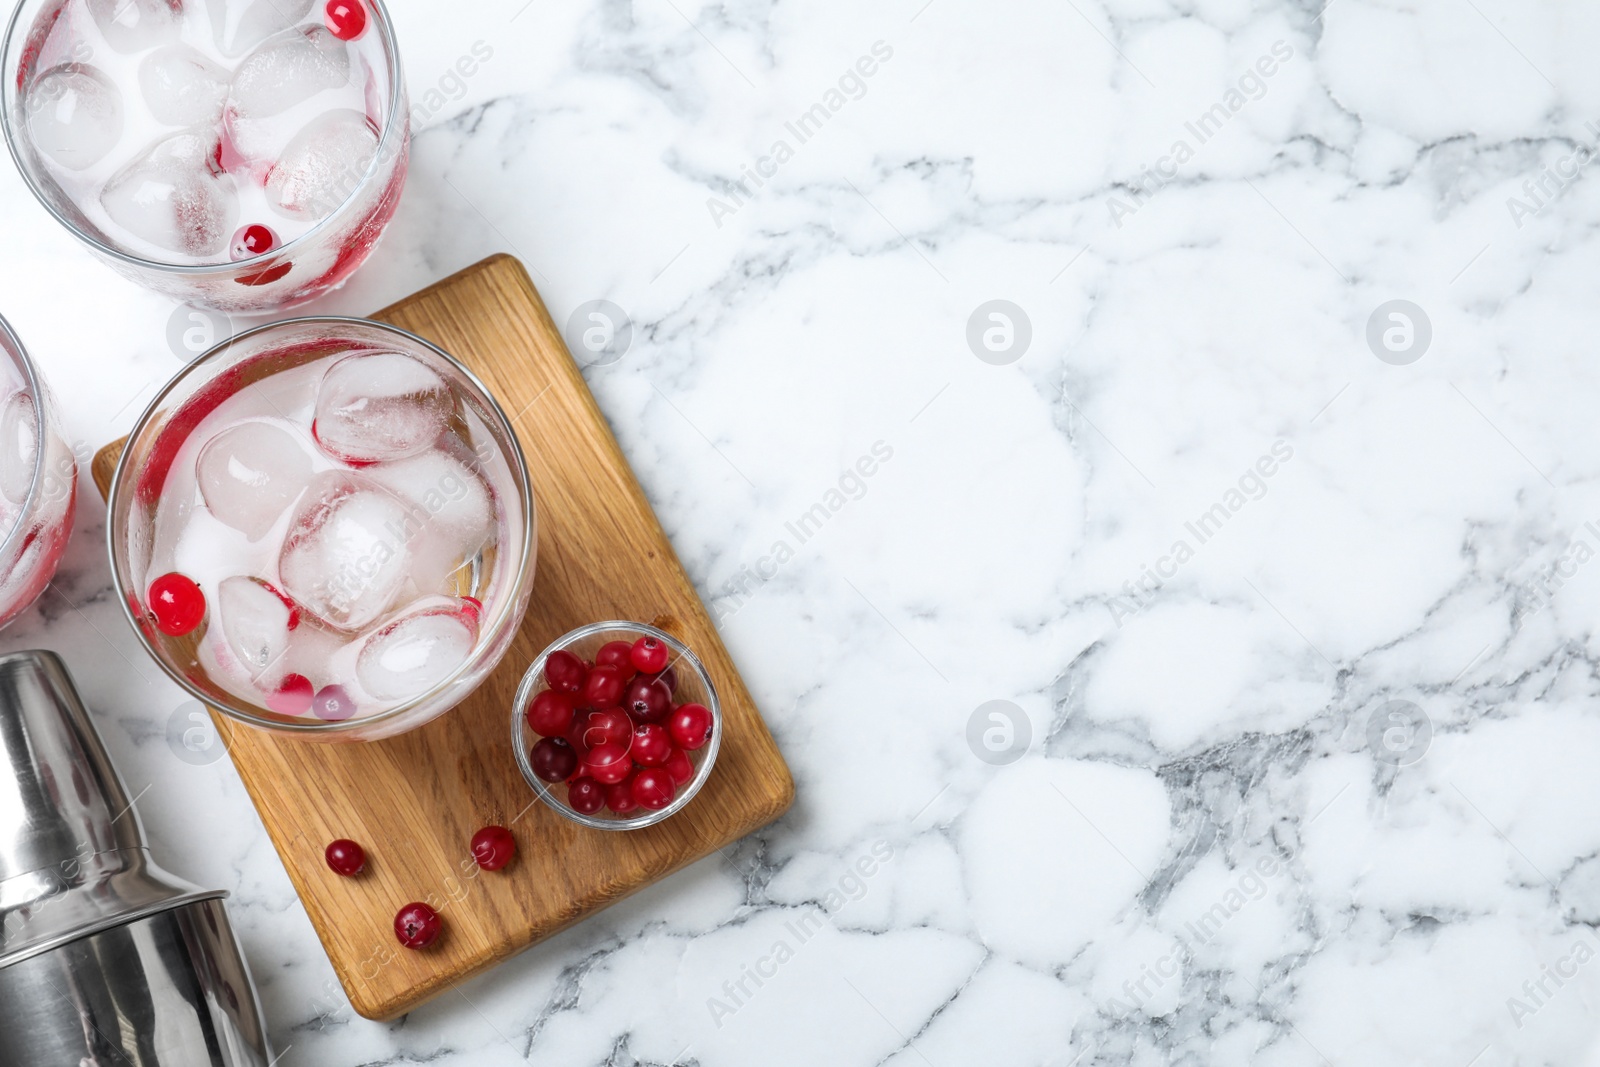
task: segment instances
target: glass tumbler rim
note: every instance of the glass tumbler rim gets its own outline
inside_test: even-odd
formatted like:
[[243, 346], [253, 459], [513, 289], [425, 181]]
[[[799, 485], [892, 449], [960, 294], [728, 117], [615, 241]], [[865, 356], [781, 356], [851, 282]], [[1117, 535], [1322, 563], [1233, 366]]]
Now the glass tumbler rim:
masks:
[[28, 491], [18, 510], [16, 521], [0, 538], [0, 559], [8, 559], [27, 524], [27, 519], [38, 503], [43, 488], [47, 435], [50, 431], [49, 415], [45, 406], [49, 399], [44, 395], [43, 380], [21, 340], [7, 319], [0, 314], [0, 347], [12, 360], [23, 378], [24, 386], [34, 405], [37, 443], [35, 450], [34, 465]]
[[[114, 586], [119, 591], [133, 586], [118, 554], [118, 532], [125, 522], [119, 520], [118, 501], [130, 488], [136, 473], [129, 464], [131, 446], [161, 411], [163, 402], [199, 368], [218, 361], [238, 343], [269, 333], [316, 326], [351, 327], [392, 334], [422, 347], [461, 375], [486, 400], [511, 448], [504, 456], [522, 500], [525, 525], [522, 550], [508, 588], [518, 590], [528, 581], [536, 550], [536, 505], [525, 457], [510, 418], [484, 382], [465, 364], [433, 342], [392, 324], [354, 316], [322, 315], [297, 317], [259, 325], [219, 342], [167, 382], [146, 406], [128, 434], [107, 493], [106, 542]], [[219, 701], [216, 694], [203, 691], [155, 649], [127, 598], [119, 595], [115, 598], [141, 644], [167, 676], [201, 704], [253, 728], [296, 736], [326, 735], [329, 739], [360, 729], [364, 731], [412, 712], [431, 701], [481, 664], [473, 656], [432, 688], [395, 707], [373, 715], [336, 721], [289, 721], [282, 717], [271, 719]], [[497, 628], [510, 624], [523, 596], [511, 594], [501, 605], [494, 620], [480, 628], [480, 634], [499, 632]]]
[[[29, 0], [19, 0], [0, 43], [0, 129], [17, 169], [36, 200], [69, 232], [98, 254], [137, 269], [178, 276], [200, 278], [231, 273], [258, 262], [286, 257], [321, 237], [378, 174], [385, 160], [403, 150], [405, 133], [396, 133], [409, 125], [409, 114], [400, 112], [406, 96], [402, 59], [385, 0], [362, 0], [374, 8], [391, 80], [386, 121], [376, 153], [362, 176], [341, 203], [308, 230], [279, 247], [238, 260], [204, 264], [180, 264], [145, 258], [89, 235], [55, 206], [29, 164], [23, 139], [25, 134], [13, 126], [14, 111], [23, 105], [20, 88], [11, 69], [14, 48], [18, 50], [31, 26], [21, 24]], [[393, 142], [398, 135], [402, 140], [398, 147]]]

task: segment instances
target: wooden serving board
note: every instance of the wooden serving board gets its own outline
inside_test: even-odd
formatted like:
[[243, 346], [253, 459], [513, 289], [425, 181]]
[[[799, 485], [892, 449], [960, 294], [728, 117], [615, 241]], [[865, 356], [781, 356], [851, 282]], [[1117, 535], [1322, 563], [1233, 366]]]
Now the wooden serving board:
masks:
[[[324, 744], [284, 739], [212, 716], [356, 1012], [375, 1021], [393, 1018], [568, 926], [778, 818], [794, 800], [793, 779], [714, 626], [678, 560], [545, 306], [520, 262], [503, 255], [485, 260], [372, 316], [430, 339], [475, 370], [512, 419], [528, 461], [539, 512], [536, 577], [526, 621], [499, 669], [464, 703], [434, 722], [402, 736], [372, 743]], [[510, 736], [510, 708], [522, 672], [549, 642], [578, 625], [609, 618], [652, 622], [683, 640], [703, 661], [724, 704], [724, 733], [714, 771], [687, 808], [659, 825], [626, 833], [582, 828], [540, 804], [515, 765]], [[416, 899], [436, 903], [445, 921], [444, 937], [427, 951], [401, 949], [391, 927], [398, 908]], [[470, 858], [469, 839], [480, 827], [508, 824], [518, 841], [518, 858], [501, 873], [480, 873]], [[322, 859], [326, 843], [343, 836], [363, 843], [369, 869], [356, 880], [334, 876]], [[91, 465], [96, 484], [106, 494], [123, 441], [102, 448]]]

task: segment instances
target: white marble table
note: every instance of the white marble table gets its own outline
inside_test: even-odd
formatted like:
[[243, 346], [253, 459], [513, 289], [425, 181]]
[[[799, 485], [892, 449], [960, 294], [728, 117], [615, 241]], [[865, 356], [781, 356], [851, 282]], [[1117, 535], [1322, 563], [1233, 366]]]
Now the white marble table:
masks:
[[[1600, 181], [1583, 166], [1600, 138], [1600, 7], [1550, 0], [1232, 2], [891, 0], [881, 3], [397, 2], [412, 94], [427, 110], [401, 212], [375, 261], [320, 309], [369, 311], [496, 250], [522, 257], [557, 315], [608, 298], [632, 316], [633, 347], [589, 380], [795, 768], [800, 800], [784, 821], [392, 1024], [353, 1017], [230, 764], [188, 766], [165, 743], [180, 696], [142, 656], [111, 599], [100, 502], [87, 491], [61, 580], [0, 642], [60, 650], [76, 672], [165, 864], [226, 889], [286, 1067], [350, 1064], [1017, 1064], [1600, 1064], [1600, 941], [1600, 637], [1600, 464], [1596, 429]], [[0, 305], [46, 368], [84, 453], [119, 434], [179, 362], [164, 340], [172, 306], [117, 279], [56, 228], [8, 165], [0, 169]], [[470, 79], [451, 73], [475, 48], [493, 52]], [[877, 450], [872, 477], [841, 476]]]

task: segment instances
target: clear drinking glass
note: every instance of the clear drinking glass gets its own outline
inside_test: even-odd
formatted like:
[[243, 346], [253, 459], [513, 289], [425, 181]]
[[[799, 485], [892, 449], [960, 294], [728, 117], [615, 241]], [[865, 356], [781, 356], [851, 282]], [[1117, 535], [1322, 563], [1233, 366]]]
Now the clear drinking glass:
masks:
[[6, 358], [0, 365], [0, 481], [0, 603], [0, 627], [10, 622], [35, 600], [52, 578], [71, 535], [75, 510], [77, 475], [76, 457], [62, 437], [53, 402], [46, 384], [8, 323], [0, 317], [0, 349]]
[[372, 740], [413, 729], [455, 706], [487, 676], [507, 650], [526, 610], [534, 572], [537, 519], [525, 461], [508, 419], [479, 379], [445, 352], [404, 330], [356, 318], [304, 318], [249, 330], [211, 349], [171, 381], [144, 412], [127, 442], [112, 483], [107, 527], [114, 582], [130, 622], [161, 667], [193, 696], [245, 724], [314, 740]]
[[[138, 284], [181, 300], [235, 312], [264, 311], [302, 303], [342, 284], [367, 259], [397, 207], [408, 166], [410, 121], [401, 63], [388, 13], [380, 0], [346, 0], [335, 7], [360, 13], [361, 31], [348, 41], [335, 36], [321, 0], [144, 0], [21, 0], [12, 16], [3, 46], [0, 125], [24, 179], [43, 205], [108, 265]], [[129, 217], [170, 242], [162, 245], [118, 224]]]

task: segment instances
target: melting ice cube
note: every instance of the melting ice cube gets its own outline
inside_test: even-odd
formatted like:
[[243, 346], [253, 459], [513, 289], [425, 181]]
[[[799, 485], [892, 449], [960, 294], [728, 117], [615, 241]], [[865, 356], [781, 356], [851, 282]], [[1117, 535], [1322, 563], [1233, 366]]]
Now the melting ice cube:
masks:
[[425, 450], [439, 438], [453, 408], [451, 388], [437, 373], [413, 357], [394, 352], [352, 354], [336, 362], [327, 371], [319, 387], [313, 432], [325, 453], [347, 462], [366, 463], [407, 458]]
[[313, 221], [329, 216], [360, 184], [377, 153], [379, 137], [364, 114], [350, 109], [334, 109], [312, 121], [291, 140], [269, 172], [265, 185], [269, 205], [285, 217]]
[[268, 37], [294, 26], [311, 10], [313, 0], [257, 0], [253, 3], [244, 3], [239, 0], [207, 0], [216, 47], [226, 56], [236, 57], [255, 47]]
[[234, 230], [238, 211], [238, 198], [232, 177], [213, 173], [216, 137], [187, 131], [162, 140], [112, 178], [101, 193], [101, 202], [111, 219], [137, 237], [161, 249], [196, 257], [213, 256], [225, 250]]
[[24, 102], [30, 138], [36, 147], [64, 168], [81, 171], [102, 159], [120, 140], [123, 128], [122, 98], [120, 90], [106, 75], [94, 67], [73, 63], [56, 67], [42, 74], [29, 89]]
[[462, 610], [459, 601], [449, 601], [445, 598], [429, 598], [428, 606], [419, 607], [384, 625], [366, 640], [357, 659], [357, 680], [367, 692], [382, 700], [406, 700], [420, 695], [448, 677], [468, 659], [476, 642], [476, 625], [472, 613]]
[[387, 491], [360, 473], [332, 470], [315, 476], [296, 509], [280, 556], [279, 570], [285, 592], [337, 630], [358, 630], [373, 624], [390, 608], [405, 579], [408, 567], [405, 506]]
[[183, 0], [86, 0], [91, 16], [112, 49], [125, 53], [138, 52], [175, 38], [180, 31], [183, 14]]
[[311, 481], [312, 461], [300, 442], [285, 430], [268, 422], [245, 422], [219, 433], [202, 448], [197, 463], [197, 480], [206, 505], [217, 518], [256, 541], [266, 534]]
[[412, 566], [409, 575], [419, 591], [427, 593], [456, 592], [459, 584], [451, 577], [495, 538], [495, 515], [492, 491], [482, 476], [459, 458], [438, 449], [430, 449], [415, 457], [378, 464], [364, 472], [410, 505]]
[[145, 103], [159, 123], [176, 126], [216, 125], [229, 89], [229, 74], [190, 46], [175, 44], [162, 47], [150, 53], [139, 65], [139, 79]]
[[234, 76], [229, 101], [229, 107], [243, 119], [259, 119], [283, 113], [323, 91], [350, 83], [349, 59], [345, 45], [321, 25], [283, 32], [267, 40], [244, 60]]
[[234, 576], [223, 580], [219, 586], [217, 610], [224, 636], [241, 663], [258, 679], [279, 666], [288, 649], [290, 632], [298, 620], [291, 607], [264, 582], [250, 577]]
[[[24, 504], [32, 486], [37, 462], [39, 434], [36, 409], [31, 397], [27, 393], [19, 391], [11, 395], [0, 409], [0, 494], [9, 502], [19, 505]], [[1, 538], [8, 531], [0, 531]]]

